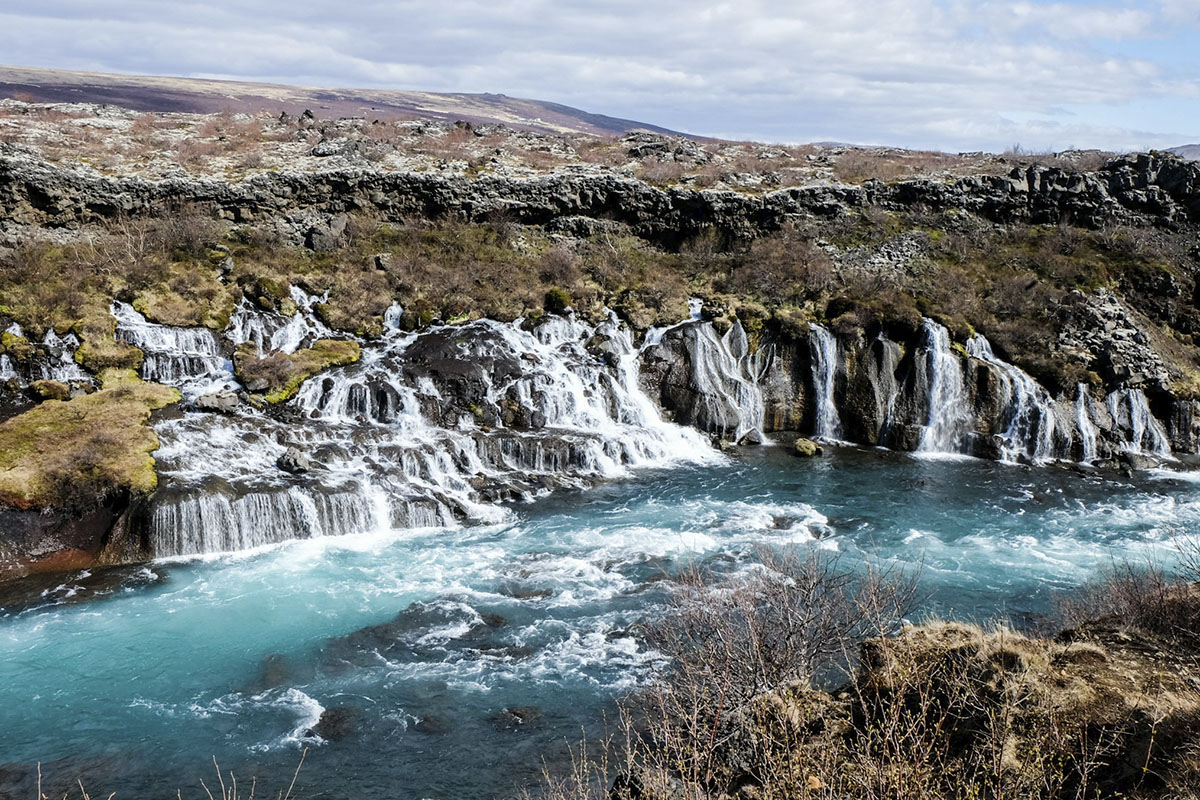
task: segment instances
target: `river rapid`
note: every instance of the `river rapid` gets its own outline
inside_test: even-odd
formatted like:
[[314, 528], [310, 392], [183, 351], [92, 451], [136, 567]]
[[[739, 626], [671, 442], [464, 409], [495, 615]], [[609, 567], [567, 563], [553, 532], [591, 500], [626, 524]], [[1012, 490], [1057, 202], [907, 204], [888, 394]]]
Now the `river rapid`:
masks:
[[[503, 796], [537, 782], [544, 756], [552, 767], [583, 730], [598, 737], [615, 698], [637, 686], [658, 661], [630, 629], [637, 620], [661, 612], [670, 575], [697, 564], [728, 572], [753, 568], [759, 547], [815, 549], [853, 569], [874, 561], [918, 571], [924, 600], [916, 614], [1033, 622], [1051, 610], [1055, 598], [1120, 559], [1171, 561], [1175, 541], [1200, 522], [1200, 486], [1184, 473], [1150, 471], [1133, 478], [1071, 466], [1026, 467], [960, 457], [910, 455], [845, 446], [820, 459], [801, 460], [769, 445], [695, 463], [637, 470], [625, 479], [511, 505], [498, 521], [447, 527], [382, 529], [268, 545], [242, 552], [162, 559], [141, 567], [25, 581], [0, 594], [0, 797], [33, 797], [39, 761], [49, 787], [61, 791], [80, 776], [92, 795], [144, 798], [203, 795], [198, 780], [213, 784], [213, 757], [244, 786], [256, 777], [260, 794], [285, 789], [304, 749], [309, 750], [298, 783], [306, 797], [454, 798]], [[310, 733], [324, 709], [335, 708], [345, 723], [339, 738]]]

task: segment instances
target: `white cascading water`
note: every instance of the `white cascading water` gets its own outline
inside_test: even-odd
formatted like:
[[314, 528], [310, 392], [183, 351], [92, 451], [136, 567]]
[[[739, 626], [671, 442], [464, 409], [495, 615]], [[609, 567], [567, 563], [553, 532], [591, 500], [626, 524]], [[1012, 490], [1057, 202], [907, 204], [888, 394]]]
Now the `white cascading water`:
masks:
[[1093, 463], [1097, 457], [1097, 428], [1093, 420], [1092, 401], [1086, 384], [1080, 383], [1077, 388], [1076, 411], [1076, 423], [1079, 431], [1081, 444], [1081, 462], [1087, 464]]
[[765, 408], [758, 382], [766, 362], [761, 351], [751, 355], [747, 337], [740, 323], [735, 324], [720, 338], [710, 325], [697, 326], [697, 347], [692, 359], [692, 385], [710, 407], [705, 412], [709, 419], [737, 419], [731, 431], [727, 428], [717, 432], [735, 442], [749, 441], [758, 442], [764, 440], [763, 429]]
[[222, 353], [216, 336], [212, 330], [200, 327], [176, 327], [152, 323], [128, 303], [116, 302], [110, 309], [116, 321], [116, 338], [142, 350], [144, 355], [141, 373], [143, 379], [174, 386], [181, 386], [202, 381], [231, 379], [231, 365]]
[[835, 401], [835, 378], [840, 356], [837, 340], [827, 329], [819, 325], [811, 324], [809, 338], [815, 401], [815, 434], [817, 438], [828, 440], [838, 440], [842, 434], [842, 427]]
[[1023, 370], [996, 357], [988, 340], [978, 333], [969, 339], [966, 346], [968, 354], [993, 366], [1000, 377], [1005, 398], [1005, 409], [1002, 423], [1005, 427], [1001, 440], [1002, 460], [1015, 461], [1024, 456], [1040, 462], [1054, 458], [1054, 433], [1055, 421], [1052, 399], [1047, 391]]
[[1125, 444], [1125, 450], [1130, 453], [1169, 456], [1171, 452], [1169, 439], [1161, 423], [1151, 414], [1146, 396], [1140, 388], [1134, 388], [1117, 391], [1109, 394], [1106, 401], [1111, 415], [1118, 430], [1126, 427], [1129, 431], [1129, 437]]
[[[314, 306], [327, 300], [327, 296], [315, 297], [294, 286], [290, 290], [290, 297], [298, 309], [292, 316], [259, 310], [243, 297], [230, 320], [226, 333], [227, 338], [235, 344], [250, 342], [254, 343], [260, 356], [276, 350], [291, 354], [301, 347], [322, 338], [341, 338], [316, 318]], [[400, 310], [396, 303], [385, 314], [385, 322], [392, 328], [398, 322]]]
[[6, 353], [0, 356], [0, 381], [7, 381], [15, 379], [19, 380], [19, 376], [12, 362]]
[[950, 347], [949, 333], [945, 327], [927, 318], [923, 325], [923, 344], [927, 366], [929, 403], [927, 420], [916, 451], [931, 453], [962, 453], [962, 442], [969, 420], [969, 399], [964, 387], [961, 360]]
[[61, 337], [52, 329], [48, 329], [43, 339], [42, 346], [46, 357], [37, 361], [38, 376], [42, 379], [59, 381], [65, 383], [75, 381], [91, 381], [91, 376], [74, 361], [74, 355], [79, 345], [79, 340], [72, 334]]
[[[287, 425], [245, 406], [234, 414], [189, 414], [157, 424], [162, 447], [156, 454], [164, 487], [152, 513], [150, 538], [156, 555], [186, 555], [256, 547], [289, 539], [411, 527], [449, 526], [463, 520], [499, 521], [507, 512], [488, 500], [524, 496], [555, 486], [578, 485], [624, 473], [631, 467], [717, 457], [699, 432], [663, 422], [654, 403], [638, 388], [638, 358], [629, 333], [612, 318], [594, 327], [570, 318], [547, 318], [530, 333], [520, 325], [486, 321], [414, 335], [394, 329], [395, 309], [383, 339], [364, 343], [361, 362], [311, 378], [291, 403], [299, 418]], [[459, 347], [453, 360], [434, 359], [454, 374], [468, 371], [483, 393], [478, 405], [500, 410], [519, 408], [529, 424], [509, 431], [500, 417], [489, 432], [469, 411], [453, 415], [423, 357], [409, 353], [425, 337], [439, 346]], [[254, 309], [242, 308], [236, 331], [246, 337], [263, 330], [263, 342], [270, 342], [272, 320], [253, 320]], [[293, 447], [317, 461], [310, 472], [290, 475], [278, 466]], [[608, 359], [589, 353], [589, 343], [604, 341]], [[480, 494], [498, 486], [500, 494]]]

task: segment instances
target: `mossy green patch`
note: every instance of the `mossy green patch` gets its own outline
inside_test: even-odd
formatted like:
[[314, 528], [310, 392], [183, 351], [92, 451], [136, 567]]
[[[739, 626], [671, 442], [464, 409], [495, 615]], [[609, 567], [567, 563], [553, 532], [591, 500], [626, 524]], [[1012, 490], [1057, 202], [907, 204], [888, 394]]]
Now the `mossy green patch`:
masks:
[[69, 400], [71, 396], [71, 388], [64, 383], [54, 380], [36, 380], [30, 385], [30, 389], [41, 399], [64, 400]]
[[32, 358], [36, 351], [33, 345], [24, 337], [5, 331], [0, 336], [0, 352], [6, 354], [19, 363], [27, 363]]
[[132, 372], [106, 371], [101, 374], [102, 390], [68, 400], [49, 400], [0, 424], [0, 503], [24, 509], [82, 510], [92, 506], [115, 493], [148, 494], [158, 485], [152, 453], [158, 446], [158, 439], [148, 423], [151, 411], [180, 400], [180, 393], [172, 388], [140, 381]]
[[361, 357], [361, 348], [356, 342], [345, 340], [318, 340], [309, 348], [302, 349], [290, 354], [277, 351], [260, 358], [252, 344], [246, 344], [239, 347], [234, 357], [235, 376], [252, 391], [262, 393], [266, 402], [274, 404], [281, 403], [295, 396], [304, 381], [326, 369], [355, 362]]

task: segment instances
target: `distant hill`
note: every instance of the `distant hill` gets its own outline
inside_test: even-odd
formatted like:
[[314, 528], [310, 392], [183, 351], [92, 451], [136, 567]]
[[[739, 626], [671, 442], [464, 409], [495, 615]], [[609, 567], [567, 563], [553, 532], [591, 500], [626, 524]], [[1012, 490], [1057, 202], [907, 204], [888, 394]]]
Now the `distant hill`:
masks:
[[1191, 144], [1168, 149], [1169, 151], [1184, 158], [1192, 160], [1200, 160], [1200, 144]]
[[308, 108], [321, 117], [363, 117], [379, 119], [430, 118], [453, 121], [464, 120], [479, 124], [500, 123], [516, 128], [551, 133], [581, 133], [599, 135], [620, 135], [639, 128], [668, 134], [674, 131], [645, 123], [596, 114], [559, 104], [495, 94], [441, 93], [376, 89], [337, 89], [293, 86], [275, 84], [156, 76], [122, 75], [0, 65], [0, 96], [42, 103], [89, 103], [117, 105], [141, 111], [206, 113], [229, 111], [239, 112], [282, 111], [295, 115]]

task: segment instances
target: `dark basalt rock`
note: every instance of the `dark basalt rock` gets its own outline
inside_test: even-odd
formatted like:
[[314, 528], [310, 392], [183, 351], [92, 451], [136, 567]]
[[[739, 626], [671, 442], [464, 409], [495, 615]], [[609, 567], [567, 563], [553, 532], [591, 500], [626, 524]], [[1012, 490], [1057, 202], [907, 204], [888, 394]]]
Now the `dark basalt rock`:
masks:
[[294, 474], [302, 474], [308, 472], [313, 469], [314, 465], [312, 461], [308, 455], [298, 448], [294, 446], [290, 446], [276, 461], [276, 465], [283, 471]]
[[[213, 178], [177, 178], [155, 181], [132, 176], [110, 177], [49, 163], [14, 145], [0, 144], [0, 216], [17, 224], [59, 226], [91, 222], [119, 214], [151, 216], [181, 204], [205, 205], [231, 220], [312, 212], [318, 219], [303, 233], [307, 244], [319, 250], [338, 240], [344, 231], [341, 214], [364, 210], [391, 219], [453, 215], [480, 222], [499, 209], [521, 224], [543, 224], [574, 218], [627, 225], [638, 235], [665, 242], [678, 242], [710, 229], [746, 238], [777, 230], [788, 220], [805, 214], [827, 216], [871, 204], [897, 209], [919, 206], [934, 209], [955, 208], [1001, 222], [1020, 221], [1054, 224], [1065, 218], [1090, 226], [1143, 214], [1164, 225], [1200, 220], [1200, 166], [1160, 152], [1116, 158], [1093, 174], [1036, 166], [1002, 175], [967, 176], [948, 183], [923, 177], [884, 184], [789, 187], [760, 196], [680, 187], [662, 190], [619, 172], [598, 168], [523, 178], [387, 172], [366, 166], [312, 173], [274, 172], [255, 174], [236, 184]], [[638, 144], [665, 155], [664, 143]]]
[[356, 708], [345, 706], [334, 706], [323, 711], [317, 724], [306, 732], [307, 737], [317, 736], [328, 741], [337, 741], [348, 737], [358, 732], [362, 724], [362, 713]]
[[0, 580], [43, 572], [57, 572], [103, 565], [113, 565], [144, 562], [151, 556], [140, 537], [133, 532], [131, 524], [134, 513], [125, 498], [115, 498], [81, 514], [57, 511], [26, 511], [0, 507]]
[[199, 396], [195, 401], [194, 405], [197, 410], [222, 413], [231, 413], [236, 410], [241, 401], [236, 392], [227, 390]]

